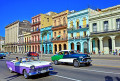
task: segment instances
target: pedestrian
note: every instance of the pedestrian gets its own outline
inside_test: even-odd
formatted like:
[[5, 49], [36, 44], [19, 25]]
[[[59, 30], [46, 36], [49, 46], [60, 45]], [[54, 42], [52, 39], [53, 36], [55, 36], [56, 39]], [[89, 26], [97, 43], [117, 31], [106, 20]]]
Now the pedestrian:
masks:
[[120, 55], [120, 48], [119, 50], [119, 57]]
[[99, 49], [99, 55], [100, 57], [101, 52]]
[[103, 56], [104, 55], [104, 51], [102, 51]]
[[116, 56], [117, 54], [117, 48], [116, 50]]
[[116, 53], [114, 49], [113, 51], [113, 55], [117, 54]]

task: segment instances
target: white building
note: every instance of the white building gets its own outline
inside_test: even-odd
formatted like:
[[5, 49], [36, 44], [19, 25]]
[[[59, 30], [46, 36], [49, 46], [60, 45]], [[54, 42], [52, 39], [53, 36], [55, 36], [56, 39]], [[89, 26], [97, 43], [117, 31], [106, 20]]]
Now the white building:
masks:
[[102, 52], [104, 52], [104, 54], [108, 54], [113, 53], [113, 49], [115, 52], [116, 48], [118, 51], [120, 48], [120, 5], [115, 6], [104, 9], [102, 9], [100, 13], [95, 15], [90, 16], [89, 19], [90, 37], [91, 35], [90, 42], [90, 49], [92, 53], [94, 51], [97, 55], [99, 50]]

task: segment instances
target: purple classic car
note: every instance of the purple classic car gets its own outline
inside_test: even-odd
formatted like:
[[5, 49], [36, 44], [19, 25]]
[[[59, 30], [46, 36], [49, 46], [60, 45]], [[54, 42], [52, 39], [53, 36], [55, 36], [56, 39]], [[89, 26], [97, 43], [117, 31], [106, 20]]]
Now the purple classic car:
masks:
[[17, 62], [15, 61], [17, 60], [7, 61], [6, 62], [7, 66], [10, 72], [16, 72], [22, 74], [23, 74], [26, 79], [30, 77], [28, 76], [36, 75], [37, 74], [46, 73], [48, 75], [50, 71], [53, 71], [53, 66], [52, 68], [51, 62], [36, 60], [33, 61], [30, 57], [26, 62], [25, 58], [21, 58], [21, 60]]

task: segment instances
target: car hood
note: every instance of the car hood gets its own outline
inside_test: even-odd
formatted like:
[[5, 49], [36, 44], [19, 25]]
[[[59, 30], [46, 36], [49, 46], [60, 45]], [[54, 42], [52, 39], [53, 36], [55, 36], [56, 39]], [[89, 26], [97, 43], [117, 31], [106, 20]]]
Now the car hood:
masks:
[[30, 62], [24, 62], [20, 63], [20, 67], [21, 66], [29, 67], [34, 65], [35, 67], [42, 66], [46, 66], [50, 65], [51, 62], [43, 61], [32, 61]]

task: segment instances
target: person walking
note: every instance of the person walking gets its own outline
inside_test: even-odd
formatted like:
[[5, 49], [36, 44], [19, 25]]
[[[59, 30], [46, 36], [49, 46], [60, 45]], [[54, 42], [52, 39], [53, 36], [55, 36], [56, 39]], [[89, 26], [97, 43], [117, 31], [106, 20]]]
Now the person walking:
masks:
[[115, 55], [114, 50], [113, 51], [113, 55]]
[[117, 48], [116, 50], [116, 56], [117, 54]]
[[119, 50], [119, 57], [120, 55], [120, 48]]
[[104, 51], [102, 51], [103, 56], [104, 55]]
[[100, 57], [101, 52], [99, 49], [99, 55]]

